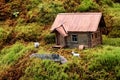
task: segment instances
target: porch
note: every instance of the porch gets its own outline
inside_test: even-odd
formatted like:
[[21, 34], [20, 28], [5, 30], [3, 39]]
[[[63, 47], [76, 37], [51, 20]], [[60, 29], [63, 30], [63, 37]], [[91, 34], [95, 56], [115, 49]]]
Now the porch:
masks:
[[66, 46], [62, 45], [54, 45], [53, 48], [64, 48]]

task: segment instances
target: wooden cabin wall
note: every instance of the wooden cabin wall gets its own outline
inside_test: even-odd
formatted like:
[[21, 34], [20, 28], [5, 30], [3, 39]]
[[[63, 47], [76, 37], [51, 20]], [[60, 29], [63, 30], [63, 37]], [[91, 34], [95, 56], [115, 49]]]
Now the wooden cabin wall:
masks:
[[56, 43], [57, 45], [66, 46], [65, 38], [59, 33], [57, 32], [55, 32], [56, 36]]
[[[67, 37], [64, 37], [57, 32], [56, 31], [56, 44], [58, 45], [71, 47], [69, 48], [76, 48], [74, 47], [78, 48], [80, 44], [81, 45], [84, 45], [86, 48], [93, 47], [102, 43], [102, 34], [99, 28], [97, 31], [93, 32], [69, 32]], [[77, 42], [73, 42], [72, 39], [72, 35], [77, 35], [77, 40], [78, 38]], [[59, 44], [57, 44], [58, 43], [59, 41]]]
[[102, 43], [102, 35], [100, 30], [98, 29], [96, 32], [92, 33], [91, 34], [91, 47], [93, 47]]
[[[69, 35], [66, 39], [66, 43], [68, 47], [72, 48], [76, 47], [77, 49], [79, 45], [85, 45], [85, 47], [88, 47], [88, 42], [89, 38], [88, 40], [88, 35], [89, 34], [85, 33], [80, 32], [82, 33], [78, 32], [71, 32], [67, 34]], [[73, 34], [78, 35], [78, 41], [77, 42], [73, 42], [72, 39], [72, 35], [75, 35]]]

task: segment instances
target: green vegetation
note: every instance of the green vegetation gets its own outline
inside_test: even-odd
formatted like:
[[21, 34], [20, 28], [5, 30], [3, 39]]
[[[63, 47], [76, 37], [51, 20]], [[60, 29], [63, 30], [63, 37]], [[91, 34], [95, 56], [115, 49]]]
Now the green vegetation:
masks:
[[106, 45], [117, 46], [115, 47], [120, 46], [120, 38], [109, 38], [109, 40], [107, 36], [103, 36], [104, 39], [103, 44]]
[[[1, 57], [2, 58], [0, 62], [0, 64], [11, 64], [13, 60], [13, 62], [20, 56], [20, 53], [23, 53], [23, 51], [22, 50], [23, 48], [26, 48], [23, 45], [19, 43], [17, 43], [11, 46], [11, 48], [8, 48], [7, 47], [3, 49], [1, 52]], [[7, 48], [7, 49], [6, 49]]]
[[[25, 72], [26, 74], [23, 79], [26, 79], [26, 77], [29, 79], [33, 79], [34, 80], [34, 79], [38, 80], [42, 79], [40, 80], [45, 79], [54, 79], [55, 80], [55, 79], [59, 80], [64, 79], [64, 80], [68, 79], [68, 75], [65, 73], [64, 72], [64, 67], [61, 66], [63, 65], [56, 64], [53, 62], [47, 60], [40, 62], [40, 60], [36, 60], [36, 58], [33, 63], [27, 68]], [[33, 73], [34, 73], [33, 76], [29, 76]], [[36, 63], [38, 64], [42, 64], [40, 65], [36, 65]]]
[[6, 26], [6, 28], [0, 27], [0, 47], [4, 46], [3, 45], [7, 40], [10, 34], [11, 30], [11, 28], [7, 28]]
[[[39, 21], [42, 23], [46, 24], [50, 24], [50, 22], [53, 22], [55, 18], [55, 17], [58, 13], [65, 12], [65, 11], [61, 2], [59, 1], [51, 1], [51, 0], [47, 2], [44, 2], [38, 5], [38, 7], [40, 11], [38, 12], [40, 12], [39, 17], [40, 17]], [[42, 13], [41, 14], [41, 12], [42, 12]]]
[[[107, 76], [108, 74], [109, 77], [109, 80], [111, 78], [116, 80], [116, 79], [120, 77], [119, 74], [119, 72], [118, 72], [120, 69], [120, 68], [117, 67], [120, 67], [120, 60], [119, 62], [120, 56], [120, 50], [119, 52], [120, 47], [107, 46], [103, 46], [102, 52], [100, 49], [97, 53], [94, 53], [94, 57], [95, 56], [94, 58], [91, 62], [90, 67], [89, 65], [89, 70], [92, 71], [94, 76], [98, 76], [97, 71], [98, 72], [98, 71], [101, 72], [102, 72], [102, 74], [101, 78], [103, 77], [103, 78], [104, 80], [106, 75]], [[110, 75], [111, 75], [113, 76], [109, 76]], [[99, 73], [100, 75], [101, 73]], [[95, 75], [96, 73], [97, 75]]]
[[16, 42], [14, 45], [5, 47], [5, 48], [0, 51], [0, 73], [4, 70], [6, 70], [6, 68], [14, 64], [18, 59], [24, 55], [25, 55], [25, 53], [29, 52], [30, 49], [31, 51], [32, 47], [28, 46], [27, 48], [23, 43], [19, 42]]
[[5, 22], [5, 24], [11, 26], [15, 26], [19, 24], [23, 26], [25, 26], [26, 23], [36, 23], [45, 27], [46, 26], [51, 25], [55, 18], [55, 17], [58, 13], [67, 12], [98, 12], [102, 12], [106, 23], [106, 26], [109, 32], [109, 37], [120, 37], [119, 35], [120, 33], [119, 29], [120, 23], [119, 25], [120, 19], [120, 14], [119, 16], [120, 10], [120, 6], [119, 1], [115, 0], [31, 0], [19, 1], [21, 0], [10, 1], [8, 0], [7, 2], [3, 0], [3, 1], [0, 2], [1, 6], [0, 15], [0, 20]]
[[77, 10], [81, 12], [89, 11], [94, 10], [95, 11], [99, 11], [98, 8], [99, 10], [99, 5], [94, 2], [92, 1], [94, 0], [83, 0], [80, 5], [79, 5]]
[[[119, 37], [118, 40], [113, 38], [108, 38], [104, 36], [103, 41], [104, 41], [103, 45], [99, 46], [95, 48], [83, 50], [84, 51], [80, 51], [77, 49], [73, 49], [79, 53], [80, 53], [81, 58], [73, 57], [70, 55], [71, 49], [62, 49], [58, 50], [58, 53], [66, 57], [68, 61], [66, 64], [62, 64], [56, 63], [52, 61], [47, 60], [43, 60], [36, 58], [30, 58], [29, 55], [31, 54], [26, 54], [30, 52], [30, 53], [34, 51], [35, 52], [44, 53], [49, 53], [50, 49], [50, 47], [48, 47], [48, 49], [42, 46], [41, 45], [38, 49], [34, 49], [33, 47], [33, 43], [27, 44], [23, 44], [24, 40], [23, 42], [16, 42], [15, 44], [2, 49], [0, 53], [0, 60], [1, 58], [0, 64], [3, 66], [0, 66], [1, 73], [3, 74], [1, 79], [5, 79], [5, 75], [6, 77], [8, 74], [8, 72], [4, 73], [5, 70], [13, 70], [12, 65], [15, 65], [16, 63], [17, 62], [22, 65], [21, 62], [23, 63], [27, 59], [27, 63], [25, 67], [24, 65], [21, 69], [19, 66], [16, 67], [20, 69], [17, 69], [15, 68], [19, 74], [17, 74], [21, 77], [18, 78], [17, 79], [14, 75], [15, 79], [23, 80], [26, 79], [40, 80], [38, 79], [53, 79], [53, 80], [57, 79], [59, 80], [64, 79], [66, 80], [73, 79], [77, 80], [82, 79], [119, 79], [120, 75], [119, 76], [120, 68], [120, 60], [119, 62], [120, 55], [119, 57], [120, 50], [119, 52], [120, 46], [116, 44], [119, 43]], [[22, 70], [22, 68], [24, 69], [22, 73], [24, 75], [20, 76], [20, 74], [19, 70]], [[26, 55], [28, 55], [28, 56], [25, 57], [26, 59], [21, 59], [21, 58]], [[11, 78], [8, 75], [7, 79]], [[107, 41], [111, 41], [110, 43]], [[117, 42], [113, 41], [116, 40]], [[11, 72], [10, 76], [12, 74]], [[32, 49], [33, 51], [31, 51]], [[52, 52], [54, 52], [53, 50]], [[13, 77], [12, 79], [14, 79]]]
[[[120, 78], [120, 39], [120, 1], [118, 0], [23, 0], [25, 1], [19, 0], [3, 0], [1, 1], [0, 2], [0, 80], [27, 80], [25, 79], [32, 80], [44, 80], [42, 79], [49, 80], [119, 80]], [[103, 45], [98, 46], [94, 48], [84, 50], [72, 49], [52, 49], [51, 47], [55, 41], [55, 35], [50, 33], [50, 28], [55, 18], [58, 13], [69, 12], [89, 12], [102, 12], [106, 25], [108, 31], [109, 31], [108, 35], [104, 36], [103, 37]], [[36, 58], [32, 58], [28, 57], [33, 53], [56, 53], [61, 55], [65, 57], [68, 61], [66, 64], [62, 64], [58, 63], [48, 60], [43, 60]], [[74, 57], [69, 53], [73, 50], [79, 53], [80, 53], [80, 58], [76, 57]], [[38, 48], [34, 48], [34, 42], [36, 41], [40, 42], [40, 47]]]
[[55, 34], [48, 34], [44, 36], [44, 39], [47, 44], [54, 43], [55, 41]]
[[26, 25], [19, 25], [15, 27], [14, 33], [16, 33], [16, 39], [20, 39], [19, 40], [21, 39], [25, 41], [39, 41], [40, 39], [41, 33], [39, 32], [42, 32], [42, 27], [34, 23]]
[[1, 46], [3, 42], [7, 37], [7, 31], [6, 31], [2, 28], [0, 28], [0, 46]]

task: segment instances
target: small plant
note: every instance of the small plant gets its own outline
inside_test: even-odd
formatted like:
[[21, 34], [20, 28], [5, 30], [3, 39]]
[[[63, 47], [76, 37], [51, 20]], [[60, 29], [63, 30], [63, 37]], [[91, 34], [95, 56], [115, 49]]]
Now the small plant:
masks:
[[20, 12], [15, 12], [14, 11], [13, 16], [18, 17], [19, 13]]

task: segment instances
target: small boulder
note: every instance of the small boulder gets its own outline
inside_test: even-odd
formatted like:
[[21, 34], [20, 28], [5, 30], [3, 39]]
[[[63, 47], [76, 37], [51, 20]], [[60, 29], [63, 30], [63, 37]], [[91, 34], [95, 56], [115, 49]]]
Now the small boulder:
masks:
[[85, 49], [85, 46], [83, 45], [79, 45], [78, 49], [81, 50]]

